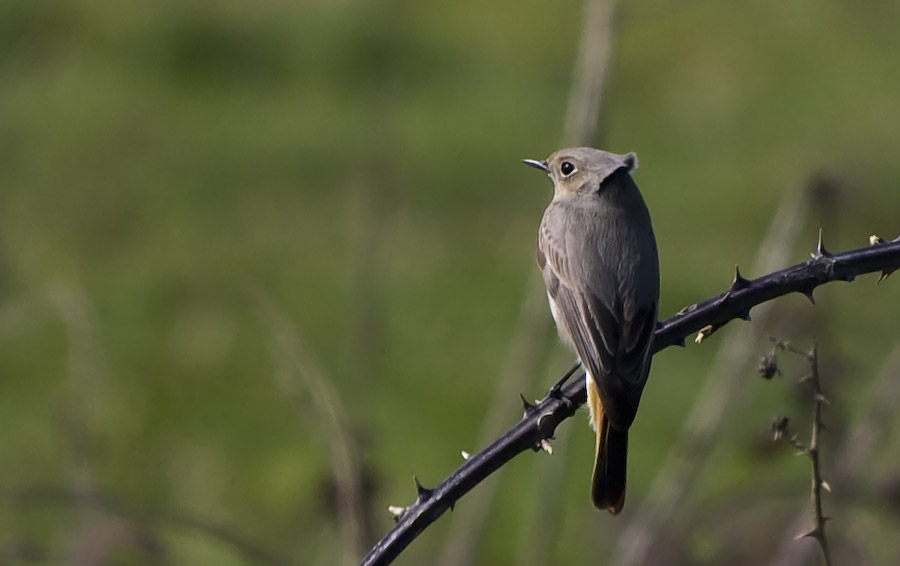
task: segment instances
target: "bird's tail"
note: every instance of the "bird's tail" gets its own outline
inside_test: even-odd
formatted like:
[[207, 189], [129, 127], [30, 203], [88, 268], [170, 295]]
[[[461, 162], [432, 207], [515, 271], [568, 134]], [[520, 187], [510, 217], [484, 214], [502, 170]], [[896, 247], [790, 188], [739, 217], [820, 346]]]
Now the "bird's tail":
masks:
[[599, 509], [606, 509], [613, 514], [618, 514], [624, 506], [626, 487], [626, 470], [628, 435], [627, 430], [618, 430], [611, 426], [603, 411], [602, 403], [593, 380], [589, 378], [587, 386], [589, 407], [592, 421], [596, 431], [596, 457], [593, 472], [591, 496], [594, 505]]

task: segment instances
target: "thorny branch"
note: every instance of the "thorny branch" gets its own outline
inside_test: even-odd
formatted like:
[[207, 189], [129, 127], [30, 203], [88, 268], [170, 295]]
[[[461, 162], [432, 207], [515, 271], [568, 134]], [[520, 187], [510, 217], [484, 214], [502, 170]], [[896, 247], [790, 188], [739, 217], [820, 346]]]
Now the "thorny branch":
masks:
[[[852, 281], [860, 274], [881, 272], [880, 281], [900, 267], [900, 237], [890, 242], [873, 237], [869, 247], [833, 254], [826, 249], [820, 232], [816, 248], [810, 260], [752, 280], [745, 279], [736, 267], [732, 285], [723, 293], [683, 309], [659, 324], [655, 334], [654, 353], [673, 345], [683, 345], [687, 336], [699, 331], [698, 341], [706, 338], [734, 318], [750, 320], [750, 310], [756, 305], [793, 292], [800, 292], [813, 301], [813, 292], [816, 287], [835, 280]], [[459, 499], [484, 479], [518, 454], [528, 449], [537, 450], [550, 439], [559, 423], [572, 416], [585, 399], [584, 380], [570, 380], [558, 396], [548, 396], [536, 405], [525, 404], [524, 418], [482, 451], [469, 457], [463, 465], [433, 489], [424, 488], [417, 480], [417, 499], [410, 507], [392, 509], [398, 523], [368, 552], [359, 566], [385, 565], [392, 562], [406, 546]]]
[[830, 492], [830, 486], [822, 477], [819, 454], [819, 436], [824, 428], [822, 417], [822, 405], [828, 402], [822, 391], [819, 375], [817, 346], [815, 343], [808, 353], [797, 349], [785, 342], [776, 340], [773, 350], [764, 358], [766, 372], [761, 364], [760, 370], [764, 378], [771, 378], [773, 374], [771, 367], [777, 369], [774, 353], [778, 350], [785, 350], [803, 356], [809, 365], [809, 373], [800, 380], [809, 383], [813, 392], [813, 416], [810, 439], [808, 446], [803, 445], [796, 434], [790, 434], [788, 417], [778, 418], [771, 424], [775, 440], [784, 440], [797, 450], [799, 454], [807, 456], [811, 464], [811, 486], [810, 495], [815, 523], [812, 529], [798, 535], [796, 539], [808, 537], [814, 538], [819, 543], [826, 566], [831, 564], [825, 532], [825, 524], [828, 518], [824, 516], [822, 505], [822, 488]]

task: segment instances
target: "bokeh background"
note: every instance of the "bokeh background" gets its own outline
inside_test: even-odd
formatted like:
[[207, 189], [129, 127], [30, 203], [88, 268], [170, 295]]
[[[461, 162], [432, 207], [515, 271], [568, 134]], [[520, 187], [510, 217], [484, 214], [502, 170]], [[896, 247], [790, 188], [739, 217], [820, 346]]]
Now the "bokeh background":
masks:
[[[403, 1], [267, 2], [35, 2], [8, 0], [0, 5], [0, 556], [8, 564], [336, 564], [352, 562], [392, 525], [387, 508], [414, 500], [413, 475], [432, 486], [519, 416], [517, 392], [536, 399], [572, 362], [557, 342], [535, 281], [534, 234], [551, 191], [548, 179], [519, 163], [523, 157], [543, 158], [559, 147], [581, 27], [583, 4], [575, 0], [424, 3]], [[619, 7], [596, 144], [616, 152], [637, 151], [642, 165], [635, 175], [653, 216], [662, 262], [661, 317], [726, 288], [737, 262], [749, 278], [777, 211], [794, 204], [775, 226], [793, 225], [796, 241], [783, 242], [781, 267], [807, 259], [821, 226], [832, 251], [864, 246], [872, 232], [892, 239], [900, 229], [900, 34], [900, 3], [803, 1], [629, 2]], [[771, 417], [788, 414], [802, 441], [809, 432], [810, 393], [796, 384], [804, 361], [780, 355], [784, 374], [767, 383], [754, 373], [771, 333], [806, 349], [817, 339], [828, 406], [822, 447], [826, 478], [842, 464], [850, 469], [825, 500], [834, 555], [861, 564], [889, 564], [897, 554], [900, 449], [892, 411], [871, 407], [896, 389], [898, 363], [886, 361], [896, 345], [900, 297], [897, 282], [869, 276], [817, 290], [815, 308], [800, 296], [782, 298], [753, 323], [733, 323], [701, 344], [659, 353], [631, 439], [628, 505], [620, 518], [593, 511], [587, 497], [594, 442], [584, 416], [562, 424], [554, 455], [525, 453], [464, 499], [410, 546], [396, 564], [611, 564], [622, 558], [630, 527], [653, 505], [651, 492], [704, 384], [726, 379], [738, 389], [714, 428], [710, 451], [680, 453], [698, 471], [678, 507], [661, 518], [643, 564], [762, 564], [782, 554], [797, 531], [792, 521], [809, 513], [808, 462], [769, 438]], [[841, 451], [874, 412], [874, 445], [859, 457]], [[717, 376], [720, 345], [748, 351]], [[341, 502], [347, 481], [356, 486], [351, 514]]]

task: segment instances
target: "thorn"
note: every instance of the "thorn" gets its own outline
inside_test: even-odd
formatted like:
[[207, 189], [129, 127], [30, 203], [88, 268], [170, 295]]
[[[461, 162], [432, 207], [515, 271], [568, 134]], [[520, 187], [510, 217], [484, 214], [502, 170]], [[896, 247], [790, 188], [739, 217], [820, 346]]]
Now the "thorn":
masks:
[[744, 288], [749, 285], [750, 281], [744, 278], [741, 274], [738, 266], [736, 263], [734, 278], [729, 291], [736, 291]]
[[748, 310], [737, 313], [737, 317], [741, 318], [743, 320], [747, 321], [751, 321], [750, 313], [749, 308]]
[[810, 287], [809, 289], [797, 291], [802, 294], [809, 300], [812, 305], [816, 305], [815, 299], [813, 294], [814, 288], [815, 287]]
[[399, 522], [399, 521], [407, 511], [409, 509], [406, 507], [392, 506], [388, 506], [388, 511], [395, 522]]
[[529, 416], [536, 409], [536, 405], [531, 403], [525, 398], [523, 394], [520, 393], [520, 398], [522, 402], [523, 406], [523, 412], [524, 410], [523, 418]]
[[816, 393], [815, 397], [816, 401], [821, 402], [827, 405], [830, 405], [830, 403], [826, 397], [821, 393]]
[[823, 230], [820, 228], [818, 236], [818, 239], [815, 253], [810, 255], [814, 259], [818, 259], [831, 257], [832, 255], [825, 247], [823, 240]]
[[809, 537], [814, 538], [819, 538], [820, 534], [818, 527], [814, 527], [814, 528], [807, 532], [796, 536], [793, 540], [798, 540]]
[[686, 347], [686, 342], [685, 337], [681, 337], [675, 341], [674, 345], [684, 348]]
[[876, 283], [876, 285], [880, 284], [883, 280], [887, 279], [895, 270], [888, 270], [890, 271], [885, 270], [887, 271], [882, 271], [881, 275], [880, 275], [878, 280]]
[[823, 480], [820, 483], [821, 488], [826, 490], [827, 492], [831, 493], [831, 488], [829, 483]]
[[547, 439], [542, 439], [540, 443], [540, 445], [541, 449], [545, 451], [550, 455], [552, 455], [553, 451], [552, 447]]
[[871, 245], [875, 245], [882, 244], [886, 243], [886, 240], [874, 234], [869, 236], [869, 244]]
[[463, 450], [462, 449], [461, 454], [463, 459], [467, 461], [472, 456], [467, 451]]
[[416, 485], [417, 495], [417, 503], [427, 501], [431, 496], [434, 490], [423, 487], [416, 476], [414, 476], [414, 480]]
[[715, 332], [716, 328], [714, 325], [707, 325], [699, 331], [695, 339], [696, 344], [700, 344], [704, 340], [710, 336]]

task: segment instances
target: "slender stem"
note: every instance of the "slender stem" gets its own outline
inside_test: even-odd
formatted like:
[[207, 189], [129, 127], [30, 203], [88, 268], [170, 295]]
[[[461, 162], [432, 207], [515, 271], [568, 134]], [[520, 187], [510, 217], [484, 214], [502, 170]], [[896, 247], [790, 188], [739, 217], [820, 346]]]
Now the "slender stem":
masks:
[[818, 368], [817, 346], [815, 343], [807, 356], [810, 367], [810, 382], [812, 386], [814, 398], [813, 409], [813, 419], [810, 443], [807, 452], [811, 462], [811, 496], [815, 518], [815, 526], [809, 535], [816, 539], [821, 548], [826, 565], [831, 564], [825, 533], [825, 524], [827, 519], [823, 514], [821, 493], [824, 483], [821, 473], [818, 442], [820, 433], [823, 427], [821, 413], [823, 404], [825, 400], [821, 387]]

